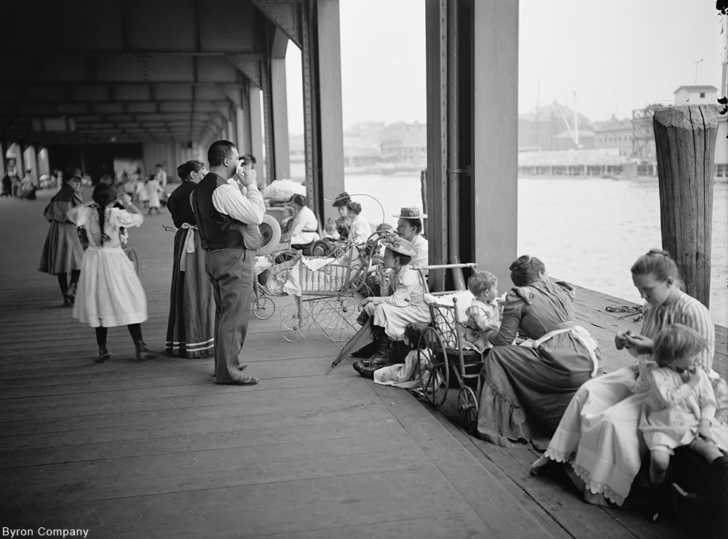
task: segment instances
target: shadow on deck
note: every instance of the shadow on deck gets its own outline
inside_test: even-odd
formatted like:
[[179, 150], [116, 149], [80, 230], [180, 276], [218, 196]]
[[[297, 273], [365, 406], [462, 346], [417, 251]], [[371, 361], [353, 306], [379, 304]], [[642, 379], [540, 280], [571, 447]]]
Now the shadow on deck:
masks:
[[[243, 358], [252, 374], [263, 379], [259, 387], [224, 387], [211, 384], [212, 360], [186, 360], [164, 357], [141, 363], [132, 362], [132, 344], [123, 327], [110, 330], [111, 362], [96, 366], [93, 332], [72, 320], [68, 309], [62, 308], [54, 279], [35, 270], [47, 226], [40, 216], [48, 194], [36, 202], [0, 199], [0, 246], [5, 254], [0, 270], [0, 474], [0, 525], [15, 528], [60, 527], [89, 529], [89, 537], [251, 536], [312, 537], [661, 537], [679, 536], [668, 524], [653, 525], [634, 512], [588, 506], [559, 481], [530, 478], [527, 467], [537, 454], [527, 448], [503, 449], [468, 436], [463, 430], [404, 391], [376, 386], [356, 375], [346, 362], [328, 375], [327, 368], [339, 347], [314, 334], [298, 344], [281, 342], [277, 316], [266, 322], [252, 320]], [[165, 214], [149, 218], [141, 230], [131, 230], [131, 242], [142, 258], [142, 280], [148, 295], [150, 317], [143, 330], [150, 347], [161, 350], [166, 326], [172, 236], [160, 227], [170, 221]], [[627, 361], [610, 350], [613, 331], [632, 322], [604, 312], [604, 305], [624, 302], [579, 289], [579, 316], [604, 346], [608, 370]], [[726, 333], [720, 332], [720, 365], [725, 374]]]

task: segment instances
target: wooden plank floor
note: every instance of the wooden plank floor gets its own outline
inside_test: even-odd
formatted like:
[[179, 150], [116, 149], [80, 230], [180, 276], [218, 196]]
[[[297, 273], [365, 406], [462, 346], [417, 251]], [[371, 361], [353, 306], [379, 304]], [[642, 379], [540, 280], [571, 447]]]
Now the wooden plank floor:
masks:
[[[89, 537], [205, 537], [223, 536], [338, 537], [587, 537], [672, 537], [676, 532], [666, 526], [651, 526], [633, 512], [587, 506], [557, 480], [529, 478], [526, 467], [536, 454], [526, 448], [506, 450], [472, 438], [441, 413], [435, 413], [404, 391], [377, 386], [357, 376], [346, 363], [328, 375], [327, 368], [338, 347], [315, 334], [294, 345], [281, 341], [278, 320], [253, 321], [242, 358], [263, 382], [255, 387], [219, 387], [210, 382], [211, 360], [186, 360], [164, 357], [141, 363], [132, 362], [133, 347], [124, 327], [110, 330], [111, 363], [94, 365], [95, 344], [92, 331], [71, 319], [70, 310], [62, 307], [54, 278], [35, 271], [46, 228], [40, 214], [49, 195], [36, 202], [0, 199], [0, 306], [0, 526], [89, 528]], [[144, 325], [145, 339], [155, 350], [161, 350], [166, 324], [172, 235], [160, 227], [170, 221], [165, 214], [149, 218], [140, 230], [132, 230], [132, 243], [142, 258], [142, 280], [148, 295], [150, 318]], [[628, 323], [602, 311], [610, 298], [581, 290], [579, 311], [602, 344], [608, 344], [616, 326]], [[611, 369], [625, 360], [609, 351], [604, 362]]]

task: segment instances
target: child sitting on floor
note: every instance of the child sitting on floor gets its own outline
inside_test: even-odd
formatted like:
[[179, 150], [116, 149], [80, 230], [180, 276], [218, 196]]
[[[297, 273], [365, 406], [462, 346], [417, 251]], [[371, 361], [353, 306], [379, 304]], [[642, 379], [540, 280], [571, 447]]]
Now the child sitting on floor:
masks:
[[492, 347], [489, 341], [490, 337], [498, 332], [500, 327], [500, 313], [496, 298], [498, 294], [497, 285], [497, 278], [491, 272], [475, 272], [468, 280], [468, 288], [475, 298], [465, 312], [467, 319], [464, 324], [465, 328], [464, 338], [474, 349], [481, 353]]
[[[411, 323], [406, 326], [404, 333], [404, 342], [408, 346], [409, 351], [405, 358], [404, 363], [400, 363], [389, 366], [381, 367], [373, 372], [373, 378], [375, 383], [383, 385], [387, 385], [407, 389], [411, 389], [421, 385], [421, 381], [418, 375], [420, 371], [419, 367], [421, 361], [429, 360], [429, 350], [419, 349], [422, 344], [422, 336], [428, 325], [416, 323]], [[363, 376], [362, 372], [357, 369]]]
[[639, 427], [650, 454], [650, 480], [656, 487], [664, 483], [673, 450], [682, 446], [688, 446], [711, 462], [721, 455], [721, 450], [728, 450], [728, 428], [715, 421], [716, 400], [711, 383], [705, 371], [695, 365], [695, 359], [707, 346], [705, 340], [693, 329], [681, 324], [673, 324], [662, 330], [655, 340], [653, 358], [658, 364], [652, 369], [646, 363], [641, 365], [638, 384], [648, 391]]

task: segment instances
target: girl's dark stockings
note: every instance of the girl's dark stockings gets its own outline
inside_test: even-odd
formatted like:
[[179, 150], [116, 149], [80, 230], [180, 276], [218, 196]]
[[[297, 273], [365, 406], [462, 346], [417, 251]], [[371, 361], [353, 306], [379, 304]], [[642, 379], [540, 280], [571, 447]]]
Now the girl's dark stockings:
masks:
[[[108, 328], [104, 327], [96, 327], [95, 330], [97, 344], [100, 350], [106, 350]], [[132, 324], [127, 326], [129, 332], [135, 344], [136, 344], [142, 341], [142, 332], [140, 323]]]

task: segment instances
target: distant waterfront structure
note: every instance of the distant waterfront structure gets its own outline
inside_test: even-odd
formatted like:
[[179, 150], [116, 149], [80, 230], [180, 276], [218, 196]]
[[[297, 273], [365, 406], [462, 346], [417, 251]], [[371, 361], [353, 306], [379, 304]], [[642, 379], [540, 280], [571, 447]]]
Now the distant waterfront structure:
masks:
[[633, 152], [633, 128], [631, 119], [618, 119], [613, 115], [611, 119], [603, 122], [595, 122], [594, 127], [594, 142], [593, 147], [597, 149], [608, 148], [616, 148], [620, 155], [628, 156], [632, 156]]
[[684, 85], [677, 88], [674, 92], [674, 103], [676, 106], [681, 105], [692, 105], [717, 104], [717, 88], [710, 85]]
[[627, 156], [621, 155], [618, 148], [603, 148], [599, 149], [576, 149], [556, 151], [536, 152], [520, 152], [518, 158], [518, 167], [519, 175], [527, 177], [544, 176], [582, 176], [599, 177], [636, 176], [637, 172], [635, 162]]

